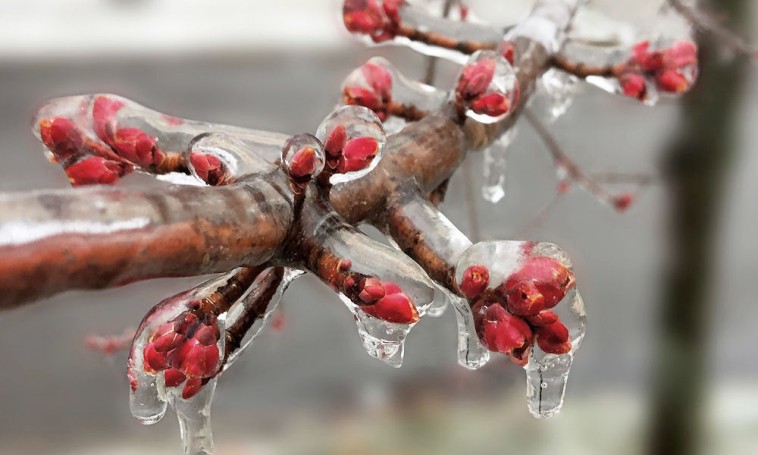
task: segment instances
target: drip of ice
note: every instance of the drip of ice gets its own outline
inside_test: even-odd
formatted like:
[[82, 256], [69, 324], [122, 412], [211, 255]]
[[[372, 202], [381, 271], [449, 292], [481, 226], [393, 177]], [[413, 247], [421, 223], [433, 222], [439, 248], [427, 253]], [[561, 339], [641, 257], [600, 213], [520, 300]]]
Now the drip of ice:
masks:
[[178, 418], [183, 449], [185, 455], [210, 455], [214, 453], [214, 445], [211, 424], [211, 407], [217, 381], [214, 377], [208, 381], [196, 395], [188, 399], [182, 398], [180, 389], [175, 389], [168, 394], [169, 401]]
[[[261, 156], [245, 142], [237, 137], [227, 133], [210, 133], [195, 137], [185, 153], [188, 166], [193, 176], [202, 181], [207, 180], [198, 171], [195, 166], [195, 161], [189, 157], [197, 153], [216, 156], [222, 163], [225, 169], [236, 178], [249, 175], [262, 174], [275, 169], [274, 165]], [[207, 169], [205, 173], [207, 178]]]
[[554, 310], [569, 330], [572, 347], [570, 353], [559, 355], [544, 353], [536, 344], [525, 368], [527, 379], [527, 400], [530, 413], [536, 417], [541, 418], [551, 417], [561, 410], [564, 398], [566, 385], [574, 356], [581, 343], [584, 336], [586, 325], [586, 315], [582, 298], [577, 290], [574, 290], [563, 299], [569, 303], [561, 302]]
[[[270, 317], [276, 309], [281, 300], [284, 293], [293, 281], [305, 273], [301, 270], [289, 268], [285, 268], [283, 276], [274, 293], [263, 316], [256, 319], [252, 326], [245, 335], [238, 349], [230, 353], [223, 367], [224, 371], [234, 364], [260, 333]], [[261, 294], [266, 292], [271, 282], [272, 277], [267, 275], [272, 271], [267, 271], [262, 274], [256, 280], [246, 295], [231, 308], [227, 315], [227, 327], [231, 327], [242, 315], [249, 303], [255, 302], [259, 299]]]
[[144, 425], [151, 425], [156, 423], [162, 419], [167, 409], [167, 405], [163, 380], [159, 381], [157, 376], [144, 373], [142, 357], [140, 348], [140, 354], [134, 357], [135, 361], [132, 363], [131, 358], [128, 366], [130, 374], [130, 381], [132, 381], [129, 400], [130, 410], [134, 418]]
[[575, 76], [555, 68], [551, 68], [542, 75], [539, 82], [537, 96], [533, 98], [533, 104], [540, 116], [549, 122], [553, 122], [565, 114], [570, 107], [577, 91], [579, 79]]
[[391, 323], [374, 317], [365, 313], [347, 297], [340, 293], [340, 298], [353, 313], [362, 345], [369, 355], [395, 368], [401, 368], [404, 356], [404, 343], [408, 333], [415, 324], [403, 324]]
[[487, 201], [494, 204], [500, 201], [505, 195], [505, 177], [508, 147], [516, 137], [517, 127], [511, 127], [508, 131], [484, 150], [483, 161], [483, 170], [482, 197]]
[[450, 301], [449, 293], [441, 286], [435, 283], [435, 286], [437, 290], [434, 300], [425, 313], [428, 315], [435, 318], [440, 317], [445, 313], [449, 305]]
[[[617, 78], [606, 78], [598, 76], [589, 76], [584, 80], [588, 83], [610, 94], [621, 95], [623, 91]], [[660, 101], [660, 93], [655, 83], [648, 78], [645, 79], [645, 97], [642, 101], [643, 104], [647, 106], [654, 106]]]
[[458, 338], [458, 345], [457, 349], [458, 363], [465, 368], [472, 370], [480, 368], [486, 364], [490, 358], [489, 351], [482, 345], [476, 332], [470, 305], [465, 299], [451, 295], [451, 302], [455, 310]]

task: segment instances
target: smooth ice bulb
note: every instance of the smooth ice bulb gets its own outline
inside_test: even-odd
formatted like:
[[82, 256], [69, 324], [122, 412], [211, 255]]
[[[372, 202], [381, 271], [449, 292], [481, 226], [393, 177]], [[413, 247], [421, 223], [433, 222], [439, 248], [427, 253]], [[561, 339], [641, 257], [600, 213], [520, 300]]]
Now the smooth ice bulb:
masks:
[[454, 103], [464, 112], [466, 116], [480, 123], [488, 124], [502, 120], [515, 108], [519, 94], [519, 87], [515, 71], [509, 62], [501, 55], [495, 51], [477, 51], [470, 58], [460, 72], [454, 93]]

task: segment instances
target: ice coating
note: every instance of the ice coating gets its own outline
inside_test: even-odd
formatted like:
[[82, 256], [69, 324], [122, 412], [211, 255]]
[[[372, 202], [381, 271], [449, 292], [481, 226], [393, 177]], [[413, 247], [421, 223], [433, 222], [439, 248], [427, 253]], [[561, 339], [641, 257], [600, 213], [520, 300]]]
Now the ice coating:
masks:
[[159, 166], [161, 154], [157, 150], [172, 157], [171, 153], [181, 154], [187, 150], [193, 138], [205, 133], [226, 133], [242, 141], [258, 155], [271, 162], [276, 161], [287, 136], [281, 134], [174, 117], [145, 107], [131, 100], [112, 94], [91, 94], [53, 99], [41, 106], [33, 120], [33, 132], [44, 142], [40, 129], [40, 122], [47, 119], [63, 118], [71, 121], [90, 140], [88, 153], [92, 153], [92, 148], [102, 149], [109, 160], [130, 162], [138, 166]]
[[510, 113], [516, 104], [519, 96], [519, 87], [514, 68], [501, 54], [495, 51], [477, 51], [468, 60], [459, 74], [454, 94], [454, 100], [457, 108], [462, 111], [468, 117], [478, 122], [486, 124], [493, 123], [503, 119]]
[[505, 354], [527, 370], [527, 395], [530, 412], [539, 417], [548, 417], [559, 411], [562, 404], [567, 379], [573, 357], [581, 343], [586, 328], [586, 316], [581, 298], [576, 288], [571, 264], [565, 252], [555, 245], [547, 242], [494, 241], [476, 243], [462, 255], [456, 266], [456, 283], [460, 291], [467, 299], [473, 314], [473, 325], [480, 341], [487, 349]]
[[[227, 330], [236, 329], [247, 325], [243, 319], [249, 311], [254, 311], [255, 319], [246, 331], [244, 336], [239, 342], [239, 347], [230, 350], [229, 354], [223, 366], [224, 371], [232, 365], [253, 342], [267, 322], [271, 315], [276, 309], [284, 293], [293, 281], [305, 273], [300, 270], [289, 268], [284, 268], [281, 278], [277, 278], [273, 269], [269, 269], [258, 276], [246, 295], [232, 306], [226, 316], [226, 322]], [[271, 286], [275, 287], [273, 294], [269, 299], [265, 310], [261, 313], [252, 308], [253, 305], [259, 305], [261, 301], [267, 298], [266, 294], [270, 292]]]
[[539, 78], [538, 90], [534, 97], [531, 106], [541, 114], [540, 117], [549, 122], [554, 122], [566, 113], [572, 103], [578, 88], [579, 78], [575, 76], [555, 68], [550, 68]]
[[198, 136], [191, 141], [189, 148], [185, 155], [192, 175], [202, 181], [211, 185], [220, 185], [232, 182], [240, 177], [258, 174], [264, 174], [276, 169], [275, 165], [258, 155], [247, 143], [236, 137], [226, 133], [209, 133]]
[[439, 109], [447, 100], [447, 93], [436, 88], [407, 78], [390, 62], [386, 59], [381, 57], [373, 57], [348, 75], [342, 83], [342, 96], [344, 104], [359, 105], [371, 109], [384, 122], [391, 116], [398, 116], [410, 120], [417, 120], [427, 113]]
[[466, 54], [482, 48], [488, 48], [499, 41], [504, 31], [500, 29], [482, 24], [441, 18], [420, 7], [414, 5], [410, 2], [401, 0], [345, 0], [343, 7], [343, 20], [348, 31], [363, 37], [368, 45], [389, 44], [406, 46], [425, 55], [445, 58], [458, 63], [463, 63], [467, 58]]
[[486, 365], [490, 358], [489, 350], [481, 343], [476, 333], [471, 307], [467, 301], [459, 296], [451, 295], [450, 300], [455, 310], [457, 329], [457, 358], [459, 365], [470, 370], [474, 370]]
[[373, 111], [361, 106], [343, 106], [330, 113], [320, 124], [315, 135], [323, 144], [326, 155], [326, 163], [325, 172], [332, 172], [329, 182], [333, 184], [341, 183], [357, 179], [365, 175], [375, 168], [381, 158], [386, 140], [386, 136], [381, 121]]
[[312, 178], [318, 175], [323, 169], [325, 165], [325, 154], [322, 144], [316, 137], [310, 134], [299, 134], [288, 139], [283, 148], [281, 154], [281, 160], [287, 173], [294, 183], [301, 184], [305, 184]]
[[517, 127], [514, 125], [483, 151], [483, 180], [481, 189], [483, 199], [493, 204], [499, 202], [505, 195], [506, 168], [508, 148], [515, 138], [517, 133]]

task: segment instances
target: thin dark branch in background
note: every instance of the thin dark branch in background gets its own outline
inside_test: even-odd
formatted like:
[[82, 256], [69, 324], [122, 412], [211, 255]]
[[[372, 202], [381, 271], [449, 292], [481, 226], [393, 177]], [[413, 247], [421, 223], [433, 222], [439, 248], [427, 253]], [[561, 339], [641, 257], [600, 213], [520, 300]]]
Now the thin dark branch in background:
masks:
[[758, 48], [752, 45], [729, 29], [723, 26], [715, 19], [708, 14], [699, 9], [695, 4], [684, 0], [669, 0], [669, 4], [697, 28], [703, 32], [710, 34], [716, 40], [734, 50], [754, 60], [758, 59]]
[[591, 178], [598, 183], [609, 184], [631, 184], [641, 186], [653, 185], [660, 182], [660, 178], [656, 175], [643, 173], [603, 172], [590, 173]]
[[[426, 65], [426, 69], [423, 77], [421, 81], [426, 84], [431, 84], [434, 82], [438, 58], [433, 56], [427, 57]], [[458, 0], [446, 0], [443, 6], [442, 17], [447, 18], [451, 11], [452, 7], [456, 2]]]
[[532, 219], [515, 234], [514, 238], [524, 239], [528, 239], [533, 232], [544, 224], [553, 208], [557, 205], [564, 193], [557, 191], [552, 198], [536, 213]]

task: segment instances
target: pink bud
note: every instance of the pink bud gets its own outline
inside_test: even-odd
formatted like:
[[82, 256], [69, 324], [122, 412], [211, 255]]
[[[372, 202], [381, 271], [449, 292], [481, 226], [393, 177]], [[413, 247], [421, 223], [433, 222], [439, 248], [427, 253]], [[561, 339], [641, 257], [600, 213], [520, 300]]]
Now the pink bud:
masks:
[[197, 330], [193, 336], [193, 338], [197, 339], [200, 344], [207, 346], [215, 345], [219, 339], [220, 333], [217, 325], [203, 325]]
[[666, 49], [663, 53], [663, 66], [668, 69], [679, 69], [693, 65], [697, 65], [698, 61], [698, 52], [697, 45], [691, 41], [687, 40], [682, 40], [672, 43], [670, 48]]
[[546, 310], [541, 312], [534, 316], [529, 316], [527, 319], [529, 323], [533, 326], [537, 327], [546, 326], [550, 325], [558, 321], [558, 317], [556, 313]]
[[680, 94], [688, 90], [690, 86], [690, 83], [685, 76], [684, 76], [677, 71], [672, 69], [666, 69], [656, 75], [656, 84], [660, 90], [667, 92]]
[[298, 179], [311, 177], [317, 169], [319, 164], [319, 159], [315, 149], [312, 147], [306, 146], [296, 151], [293, 155], [290, 161], [288, 169], [290, 175]]
[[559, 321], [558, 321], [550, 325], [536, 328], [536, 341], [539, 347], [545, 352], [551, 354], [565, 354], [570, 352], [572, 345], [569, 336], [569, 332], [565, 325]]
[[498, 50], [503, 57], [512, 65], [514, 65], [515, 57], [515, 47], [512, 41], [503, 41], [499, 46]]
[[165, 387], [176, 387], [185, 381], [186, 377], [180, 370], [173, 368], [165, 370], [164, 375]]
[[145, 168], [159, 163], [163, 158], [165, 154], [158, 148], [156, 139], [148, 135], [137, 128], [123, 128], [116, 131], [112, 139], [109, 144], [118, 154], [127, 160], [140, 166]]
[[384, 105], [378, 94], [371, 90], [363, 87], [355, 86], [346, 86], [343, 90], [343, 97], [346, 104], [362, 106], [376, 112], [380, 112], [384, 110]]
[[160, 326], [152, 336], [151, 339], [153, 346], [157, 352], [162, 352], [164, 353], [172, 350], [180, 346], [185, 340], [184, 336], [176, 332], [176, 324], [173, 322], [166, 322]]
[[377, 4], [375, 0], [345, 0], [343, 7], [343, 20], [348, 32], [373, 35], [380, 33], [384, 29], [385, 23], [385, 14]]
[[350, 139], [345, 145], [342, 151], [342, 155], [338, 167], [338, 171], [342, 173], [357, 171], [364, 169], [370, 165], [379, 150], [379, 143], [375, 138], [367, 136]]
[[120, 163], [100, 157], [92, 156], [81, 160], [66, 168], [66, 173], [72, 186], [76, 186], [96, 184], [111, 184], [115, 182], [127, 172], [126, 168]]
[[167, 368], [168, 364], [166, 353], [163, 353], [156, 351], [152, 343], [147, 343], [144, 348], [143, 353], [143, 360], [145, 371], [154, 374]]
[[614, 197], [613, 204], [616, 210], [622, 212], [626, 210], [633, 204], [634, 200], [634, 194], [627, 192]]
[[385, 296], [385, 292], [384, 288], [381, 282], [376, 278], [370, 277], [365, 279], [364, 279], [362, 289], [359, 295], [359, 297], [363, 302], [367, 303], [371, 303]]
[[645, 98], [646, 92], [646, 81], [643, 75], [636, 73], [630, 73], [621, 74], [618, 79], [623, 93], [626, 96], [642, 100]]
[[480, 295], [487, 287], [489, 283], [489, 271], [485, 266], [476, 264], [469, 267], [465, 270], [462, 277], [462, 281], [460, 285], [460, 290], [467, 299], [472, 299]]
[[393, 81], [391, 72], [389, 70], [382, 66], [371, 63], [367, 63], [362, 66], [361, 71], [366, 81], [380, 98], [385, 103], [391, 99], [391, 94]]
[[400, 14], [399, 10], [406, 3], [405, 0], [383, 0], [383, 9], [386, 15], [390, 20], [394, 24], [400, 24]]
[[365, 313], [388, 322], [406, 324], [416, 323], [419, 319], [419, 315], [415, 306], [407, 295], [401, 291], [393, 293], [388, 292], [391, 290], [400, 289], [397, 286], [388, 288], [387, 283], [384, 283], [385, 296], [381, 298], [372, 305], [365, 305], [360, 307]]
[[43, 119], [39, 123], [39, 131], [41, 139], [45, 146], [53, 153], [57, 160], [61, 161], [70, 157], [79, 152], [82, 147], [84, 140], [82, 133], [72, 121], [63, 117], [52, 117]]
[[226, 174], [226, 170], [224, 165], [219, 158], [212, 154], [209, 154], [197, 152], [192, 152], [190, 155], [190, 162], [198, 178], [211, 185], [216, 185], [223, 181]]
[[93, 130], [98, 137], [108, 144], [115, 128], [115, 117], [120, 109], [125, 105], [122, 101], [104, 96], [98, 96], [94, 101], [92, 110], [93, 122]]
[[216, 373], [220, 356], [218, 348], [215, 344], [208, 346], [202, 344], [196, 338], [192, 338], [183, 344], [175, 356], [173, 366], [183, 372], [188, 378], [211, 377]]
[[456, 91], [458, 95], [465, 99], [470, 99], [481, 95], [487, 88], [494, 77], [496, 62], [490, 59], [486, 59], [475, 62], [464, 67], [458, 82]]
[[527, 258], [521, 268], [515, 272], [498, 288], [498, 292], [506, 297], [508, 310], [518, 316], [530, 316], [537, 315], [540, 311], [554, 307], [568, 292], [575, 284], [573, 272], [560, 262], [552, 258], [539, 256], [532, 256]]
[[324, 147], [327, 154], [332, 157], [338, 157], [341, 155], [347, 139], [346, 134], [346, 128], [342, 125], [337, 125], [329, 134], [325, 142]]
[[203, 386], [202, 379], [198, 378], [194, 378], [192, 379], [188, 379], [182, 391], [182, 398], [186, 400], [191, 398], [197, 394], [201, 390]]
[[480, 96], [474, 99], [470, 104], [470, 108], [476, 113], [493, 117], [497, 117], [506, 113], [510, 110], [510, 104], [508, 99], [503, 93], [492, 92]]
[[478, 335], [483, 343], [489, 350], [509, 354], [516, 350], [523, 349], [531, 344], [532, 333], [527, 323], [522, 319], [511, 314], [499, 303], [485, 300], [477, 303], [473, 308]]

